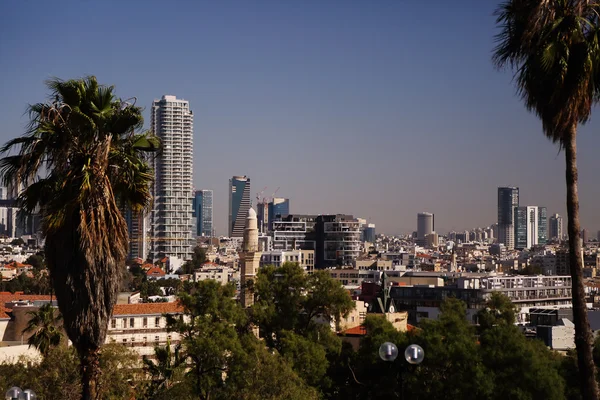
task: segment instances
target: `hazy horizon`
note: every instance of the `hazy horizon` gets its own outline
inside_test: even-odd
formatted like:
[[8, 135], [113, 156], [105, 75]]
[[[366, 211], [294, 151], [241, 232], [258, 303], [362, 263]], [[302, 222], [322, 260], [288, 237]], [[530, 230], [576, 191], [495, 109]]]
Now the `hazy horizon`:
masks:
[[[214, 217], [216, 234], [227, 234], [228, 180], [234, 175], [250, 176], [252, 202], [265, 185], [267, 197], [279, 187], [277, 196], [290, 198], [290, 212], [312, 214], [347, 213], [375, 222], [378, 233], [401, 234], [416, 230], [417, 212], [433, 212], [438, 233], [482, 227], [496, 222], [497, 186], [519, 186], [521, 205], [547, 206], [549, 216], [559, 212], [566, 220], [564, 154], [543, 135], [539, 119], [527, 112], [515, 92], [510, 71], [496, 71], [491, 62], [496, 26], [492, 13], [499, 2], [466, 1], [451, 3], [440, 1], [410, 3], [384, 0], [375, 3], [332, 1], [295, 3], [226, 1], [216, 2], [59, 2], [47, 3], [1, 2], [0, 7], [0, 71], [2, 75], [0, 105], [0, 139], [2, 143], [24, 132], [26, 105], [48, 99], [44, 81], [52, 77], [67, 79], [94, 74], [101, 83], [115, 85], [118, 97], [137, 97], [137, 104], [144, 106], [147, 128], [152, 101], [167, 93], [189, 101], [194, 114], [194, 180], [196, 189], [214, 189]], [[594, 177], [600, 163], [593, 150], [600, 145], [598, 115], [593, 113], [591, 122], [578, 131], [581, 225], [595, 238], [600, 222], [594, 203], [600, 196], [600, 185]]]

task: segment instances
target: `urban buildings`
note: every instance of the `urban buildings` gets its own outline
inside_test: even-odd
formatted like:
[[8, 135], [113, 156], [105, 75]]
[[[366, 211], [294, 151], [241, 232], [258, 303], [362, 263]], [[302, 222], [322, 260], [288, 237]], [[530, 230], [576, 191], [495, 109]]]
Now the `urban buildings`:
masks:
[[432, 234], [434, 231], [434, 214], [426, 212], [421, 212], [423, 213], [418, 213], [417, 218], [417, 237], [416, 244], [422, 246], [426, 245], [427, 240], [425, 236]]
[[161, 150], [154, 159], [155, 181], [153, 189], [154, 199], [153, 209], [150, 217], [151, 247], [150, 256], [157, 259], [161, 254], [185, 260], [191, 258], [193, 242], [192, 210], [193, 200], [193, 115], [188, 102], [170, 95], [165, 95], [160, 99], [153, 102], [151, 113], [151, 123], [152, 131], [161, 139], [162, 145]]
[[563, 240], [563, 219], [559, 214], [555, 214], [550, 217], [549, 226], [549, 238], [552, 240]]
[[245, 224], [249, 208], [250, 210], [250, 178], [246, 176], [233, 176], [229, 182], [229, 221], [228, 225], [229, 229], [228, 233], [229, 237], [243, 237]]
[[361, 233], [360, 222], [351, 215], [336, 214], [338, 215], [321, 215], [316, 218], [316, 260], [315, 267], [319, 269], [337, 266], [350, 266], [360, 253], [361, 242], [360, 239]]
[[547, 207], [538, 207], [538, 245], [545, 245], [548, 240], [548, 228]]
[[285, 198], [278, 198], [274, 197], [268, 204], [268, 219], [269, 229], [272, 229], [272, 223], [277, 216], [282, 216], [290, 214], [289, 199]]
[[316, 250], [316, 231], [317, 215], [302, 215], [291, 214], [275, 219], [272, 224], [273, 250], [281, 250], [285, 251], [298, 250]]
[[196, 236], [214, 237], [213, 218], [213, 190], [199, 190], [195, 192], [193, 207], [193, 215], [196, 219], [196, 225], [195, 230]]
[[525, 249], [529, 249], [538, 243], [538, 224], [539, 222], [538, 207], [534, 206], [526, 206], [522, 207], [517, 207], [515, 211], [515, 248], [520, 250]]
[[515, 247], [515, 218], [514, 213], [516, 208], [519, 207], [519, 188], [515, 187], [498, 187], [498, 202], [497, 206], [498, 226], [498, 242], [505, 245], [508, 250], [513, 250]]
[[370, 223], [363, 226], [363, 235], [362, 237], [363, 241], [371, 243], [375, 243], [376, 239], [376, 228], [375, 224]]

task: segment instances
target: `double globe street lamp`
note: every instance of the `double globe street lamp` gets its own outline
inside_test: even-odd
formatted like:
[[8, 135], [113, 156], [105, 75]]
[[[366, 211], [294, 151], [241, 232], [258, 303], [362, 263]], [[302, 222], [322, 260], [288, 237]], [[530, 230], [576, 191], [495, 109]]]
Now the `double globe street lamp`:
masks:
[[[423, 348], [420, 346], [415, 344], [411, 344], [404, 350], [404, 357], [407, 363], [414, 365], [420, 364], [424, 359], [425, 354]], [[379, 355], [382, 360], [388, 362], [394, 362], [398, 356], [399, 351], [396, 345], [390, 342], [384, 342], [379, 349]], [[403, 398], [403, 378], [402, 374], [403, 368], [403, 363], [400, 363], [398, 380], [400, 387], [401, 398]]]
[[10, 388], [6, 393], [5, 398], [7, 400], [36, 400], [37, 397], [34, 391], [30, 389], [23, 390], [20, 388], [15, 386]]

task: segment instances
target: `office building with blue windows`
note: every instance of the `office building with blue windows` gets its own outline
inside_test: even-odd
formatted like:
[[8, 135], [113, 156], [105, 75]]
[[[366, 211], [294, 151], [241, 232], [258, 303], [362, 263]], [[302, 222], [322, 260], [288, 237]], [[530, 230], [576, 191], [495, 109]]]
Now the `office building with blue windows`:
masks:
[[196, 236], [214, 237], [213, 218], [213, 190], [199, 190], [195, 192], [193, 204], [193, 215], [196, 219], [196, 223], [195, 232]]

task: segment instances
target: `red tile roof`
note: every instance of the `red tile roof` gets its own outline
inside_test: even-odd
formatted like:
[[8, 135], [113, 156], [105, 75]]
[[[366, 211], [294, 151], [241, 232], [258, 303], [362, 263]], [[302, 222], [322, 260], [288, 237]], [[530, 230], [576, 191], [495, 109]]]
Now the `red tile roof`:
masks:
[[420, 329], [414, 326], [415, 325], [407, 324], [407, 325], [407, 331], [410, 332], [418, 329]]
[[150, 303], [128, 304], [121, 304], [115, 305], [113, 312], [113, 316], [126, 315], [146, 315], [170, 313], [179, 313], [183, 312], [183, 308], [178, 302], [171, 302], [167, 303]]
[[160, 267], [156, 266], [155, 266], [151, 268], [146, 272], [147, 276], [164, 276], [165, 274], [165, 273]]
[[11, 310], [4, 308], [6, 307], [0, 305], [0, 319], [10, 319], [10, 316], [6, 313]]
[[[30, 301], [43, 300], [50, 301], [51, 295], [39, 295], [23, 294], [23, 292], [16, 292], [14, 295], [9, 292], [0, 292], [0, 306], [4, 306], [4, 304], [14, 301], [24, 301], [28, 300]], [[57, 297], [52, 297], [55, 299]]]
[[347, 329], [346, 331], [340, 332], [344, 335], [362, 336], [366, 335], [366, 329], [361, 325], [355, 327]]
[[13, 261], [13, 262], [5, 264], [4, 267], [7, 268], [15, 269], [25, 267], [32, 267], [31, 265], [27, 264], [20, 263], [16, 261]]

